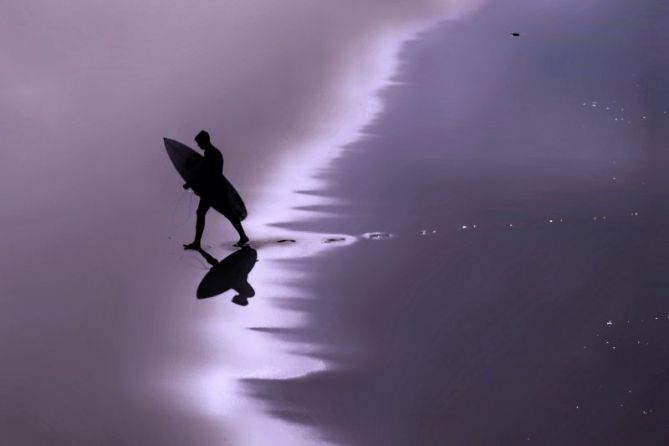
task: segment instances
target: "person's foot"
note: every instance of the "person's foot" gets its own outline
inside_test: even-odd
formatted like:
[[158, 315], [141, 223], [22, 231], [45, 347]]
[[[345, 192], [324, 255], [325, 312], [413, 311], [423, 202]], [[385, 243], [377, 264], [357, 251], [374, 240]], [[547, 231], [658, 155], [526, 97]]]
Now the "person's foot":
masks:
[[245, 297], [238, 295], [236, 295], [230, 300], [234, 303], [241, 306], [246, 306], [248, 305], [248, 301]]
[[185, 250], [201, 250], [201, 248], [200, 244], [196, 242], [191, 242], [193, 243], [185, 244], [183, 246]]
[[244, 237], [246, 236], [243, 237], [242, 236], [238, 242], [233, 245], [236, 247], [241, 247], [247, 244], [249, 241], [248, 237]]

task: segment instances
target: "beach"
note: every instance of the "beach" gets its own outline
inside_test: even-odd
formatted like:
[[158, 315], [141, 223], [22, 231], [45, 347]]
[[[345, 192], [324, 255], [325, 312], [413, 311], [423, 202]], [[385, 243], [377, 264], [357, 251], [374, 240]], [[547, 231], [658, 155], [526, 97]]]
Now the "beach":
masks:
[[[3, 198], [0, 339], [0, 431], [8, 444], [314, 445], [665, 444], [669, 433], [666, 375], [669, 353], [669, 305], [666, 300], [667, 213], [666, 144], [669, 128], [666, 43], [667, 7], [656, 1], [474, 2], [460, 1], [380, 2], [369, 0], [328, 5], [296, 0], [280, 5], [260, 1], [187, 6], [173, 1], [59, 7], [38, 0], [14, 5], [0, 23], [8, 42], [6, 83], [0, 117], [4, 143], [0, 189]], [[181, 188], [182, 181], [165, 154], [163, 136], [194, 146], [192, 138], [205, 128], [225, 157], [224, 172], [247, 202], [250, 249], [234, 249], [234, 231], [222, 216], [209, 212], [204, 240], [209, 259], [181, 247], [193, 238], [197, 197]], [[237, 294], [247, 296], [247, 307], [230, 302]]]
[[[306, 360], [283, 350], [274, 340], [250, 329], [265, 324], [296, 325], [302, 318], [261, 303], [294, 291], [281, 280], [298, 279], [270, 261], [274, 255], [298, 257], [322, 250], [321, 236], [286, 251], [276, 251], [277, 241], [293, 235], [288, 230], [264, 230], [266, 225], [286, 214], [297, 201], [280, 202], [302, 183], [317, 161], [331, 159], [329, 134], [348, 142], [374, 108], [371, 96], [391, 70], [396, 43], [422, 24], [451, 15], [465, 2], [406, 2], [352, 1], [330, 5], [298, 0], [280, 4], [266, 1], [200, 3], [129, 1], [102, 4], [76, 0], [65, 5], [39, 0], [9, 3], [0, 19], [4, 63], [0, 131], [4, 145], [0, 155], [1, 234], [0, 297], [1, 310], [0, 425], [3, 441], [12, 444], [64, 444], [265, 445], [268, 437], [284, 444], [314, 444], [311, 434], [262, 412], [259, 402], [242, 395], [238, 379], [295, 377], [324, 367], [321, 361]], [[182, 181], [165, 153], [164, 136], [194, 146], [193, 137], [205, 128], [225, 157], [224, 173], [242, 193], [252, 216], [246, 221], [259, 256], [250, 278], [258, 293], [248, 309], [230, 303], [231, 294], [198, 301], [198, 289], [211, 268], [199, 254], [183, 251], [183, 244], [193, 240], [195, 197], [181, 188]], [[234, 231], [221, 216], [210, 212], [203, 245], [220, 261], [233, 253]], [[286, 184], [278, 172], [287, 161], [291, 164]]]

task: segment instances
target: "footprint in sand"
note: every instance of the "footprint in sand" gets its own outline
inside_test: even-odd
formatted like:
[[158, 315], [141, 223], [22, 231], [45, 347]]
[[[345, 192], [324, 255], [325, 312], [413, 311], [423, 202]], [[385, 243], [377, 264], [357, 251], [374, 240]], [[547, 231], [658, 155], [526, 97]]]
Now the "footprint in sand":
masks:
[[346, 238], [344, 237], [329, 237], [322, 240], [322, 243], [327, 244], [333, 243], [342, 242], [346, 241]]

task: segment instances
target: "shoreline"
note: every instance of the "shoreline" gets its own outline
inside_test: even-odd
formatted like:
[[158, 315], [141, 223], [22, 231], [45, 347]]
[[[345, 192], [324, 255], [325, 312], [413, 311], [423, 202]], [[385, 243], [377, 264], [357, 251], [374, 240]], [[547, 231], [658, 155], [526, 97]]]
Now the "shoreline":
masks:
[[[247, 393], [245, 383], [248, 379], [271, 379], [288, 380], [304, 378], [316, 373], [327, 371], [332, 364], [314, 354], [313, 346], [306, 344], [296, 350], [273, 336], [272, 331], [287, 332], [306, 323], [305, 316], [283, 305], [280, 301], [307, 298], [299, 283], [306, 278], [285, 265], [286, 261], [323, 257], [333, 250], [345, 249], [365, 238], [366, 234], [310, 231], [289, 228], [285, 222], [312, 222], [324, 216], [318, 208], [337, 204], [336, 200], [304, 193], [323, 186], [317, 172], [328, 169], [336, 159], [346, 155], [346, 147], [365, 137], [363, 129], [383, 112], [382, 101], [377, 94], [395, 83], [392, 79], [397, 74], [400, 61], [399, 53], [407, 42], [443, 20], [423, 24], [411, 24], [406, 29], [377, 37], [373, 47], [375, 74], [365, 73], [365, 86], [356, 85], [355, 95], [339, 92], [342, 101], [331, 128], [286, 157], [258, 195], [264, 198], [252, 202], [253, 218], [246, 226], [248, 234], [252, 234], [251, 248], [258, 248], [260, 264], [250, 274], [249, 281], [259, 293], [249, 301], [249, 307], [238, 310], [246, 313], [236, 316], [231, 324], [230, 302], [223, 296], [216, 297], [226, 305], [205, 324], [211, 327], [207, 338], [236, 339], [244, 329], [244, 351], [226, 353], [228, 367], [230, 355], [242, 358], [231, 372], [213, 365], [200, 381], [194, 399], [208, 400], [214, 414], [244, 413], [244, 422], [235, 422], [229, 433], [240, 444], [264, 446], [270, 430], [273, 437], [295, 444], [326, 444], [317, 429], [296, 426], [273, 416], [264, 409], [264, 404]], [[221, 394], [222, 389], [241, 397], [232, 403], [210, 398], [212, 394]], [[296, 240], [290, 246], [276, 244], [277, 240]], [[216, 328], [221, 318], [226, 320], [225, 328]], [[284, 275], [280, 280], [276, 279], [277, 270]], [[263, 424], [262, 432], [254, 427]], [[271, 290], [271, 296], [261, 290]], [[260, 368], [258, 364], [272, 364]], [[299, 163], [290, 161], [298, 157]], [[364, 106], [356, 110], [356, 104]]]
[[[284, 300], [284, 306], [308, 317], [301, 326], [290, 329], [262, 329], [288, 346], [310, 345], [309, 356], [330, 363], [328, 369], [290, 380], [245, 379], [248, 392], [289, 423], [316, 428], [328, 442], [353, 445], [458, 444], [515, 444], [532, 440], [545, 444], [661, 444], [668, 407], [653, 396], [665, 388], [658, 376], [667, 360], [662, 341], [667, 325], [645, 326], [647, 319], [664, 320], [669, 308], [647, 283], [664, 290], [668, 285], [658, 263], [668, 252], [662, 229], [668, 219], [659, 192], [653, 194], [646, 185], [660, 181], [634, 142], [649, 129], [639, 117], [647, 113], [660, 120], [663, 111], [644, 109], [629, 78], [639, 54], [634, 46], [622, 48], [616, 56], [631, 59], [628, 70], [612, 76], [604, 62], [586, 67], [619, 87], [615, 97], [605, 96], [612, 86], [581, 76], [581, 65], [556, 60], [551, 71], [545, 68], [548, 48], [566, 32], [575, 43], [566, 54], [577, 60], [597, 51], [601, 42], [587, 40], [591, 24], [586, 17], [570, 15], [570, 4], [560, 6], [549, 19], [531, 2], [518, 1], [516, 5], [490, 5], [467, 21], [446, 23], [406, 45], [404, 70], [383, 93], [385, 111], [362, 131], [369, 136], [357, 141], [321, 175], [322, 186], [310, 192], [331, 197], [337, 204], [318, 207], [322, 219], [285, 225], [298, 231], [340, 231], [351, 235], [376, 230], [396, 235], [388, 239], [366, 240], [308, 261], [294, 260], [289, 267], [305, 276], [300, 283], [304, 296]], [[498, 31], [510, 16], [518, 22], [518, 11], [525, 12], [521, 25], [532, 38], [516, 41]], [[628, 16], [630, 7], [619, 2], [600, 13], [607, 24]], [[606, 111], [615, 104], [626, 109], [624, 126]], [[649, 343], [648, 349], [636, 346], [636, 337]], [[549, 135], [562, 136], [558, 147]]]

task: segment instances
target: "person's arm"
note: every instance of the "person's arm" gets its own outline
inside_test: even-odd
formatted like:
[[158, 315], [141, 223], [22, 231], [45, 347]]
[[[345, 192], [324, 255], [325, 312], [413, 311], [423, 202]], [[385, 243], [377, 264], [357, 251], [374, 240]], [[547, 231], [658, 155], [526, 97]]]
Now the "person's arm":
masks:
[[192, 173], [195, 171], [196, 176], [182, 185], [183, 188], [187, 190], [193, 187], [193, 183], [198, 183], [198, 177], [202, 175], [204, 170], [206, 172], [206, 163], [204, 158], [199, 159], [187, 159], [185, 163], [186, 169]]

